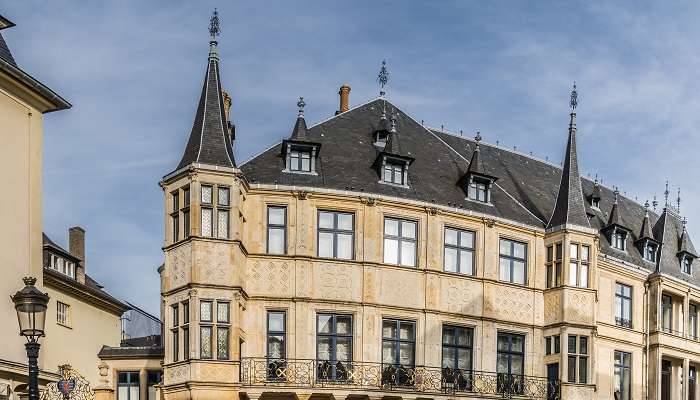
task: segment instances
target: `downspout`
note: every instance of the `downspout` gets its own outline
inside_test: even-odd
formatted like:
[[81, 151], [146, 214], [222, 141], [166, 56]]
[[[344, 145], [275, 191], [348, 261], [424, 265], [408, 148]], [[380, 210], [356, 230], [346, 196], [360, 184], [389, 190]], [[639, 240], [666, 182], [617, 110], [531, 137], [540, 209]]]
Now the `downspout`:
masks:
[[649, 287], [649, 283], [646, 279], [644, 286], [645, 287], [644, 294], [644, 315], [645, 327], [644, 336], [645, 348], [643, 362], [643, 371], [646, 382], [644, 387], [645, 397], [648, 400], [649, 398], [649, 378], [648, 374], [649, 358], [649, 334], [650, 320]]

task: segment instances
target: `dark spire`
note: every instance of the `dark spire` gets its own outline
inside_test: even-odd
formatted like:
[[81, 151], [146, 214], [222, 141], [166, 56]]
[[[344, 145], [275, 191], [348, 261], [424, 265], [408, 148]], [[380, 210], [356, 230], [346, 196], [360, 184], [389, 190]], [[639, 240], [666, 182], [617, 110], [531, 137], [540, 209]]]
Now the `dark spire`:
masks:
[[594, 182], [594, 185], [593, 190], [591, 196], [591, 200], [595, 201], [599, 201], [601, 198], [600, 187], [597, 174], [596, 174]]
[[476, 143], [475, 145], [475, 149], [470, 160], [470, 163], [467, 171], [467, 175], [477, 175], [486, 176], [487, 174], [483, 162], [482, 158], [480, 154], [481, 153], [480, 146], [480, 142], [482, 138], [479, 131], [477, 131], [474, 139]]
[[616, 187], [614, 193], [615, 197], [614, 202], [610, 213], [607, 226], [611, 226], [615, 225], [618, 226], [623, 227], [618, 208], [619, 189]]
[[687, 222], [685, 218], [682, 221], [682, 231], [681, 235], [679, 239], [679, 254], [684, 253], [691, 255], [693, 257], [697, 257], [697, 253], [691, 240], [687, 232], [686, 227]]
[[382, 114], [382, 119], [381, 123], [385, 126], [390, 123], [390, 127], [388, 131], [388, 135], [385, 146], [382, 152], [387, 155], [391, 155], [413, 160], [413, 158], [402, 148], [400, 140], [400, 135], [396, 127], [397, 117], [395, 111], [392, 114], [390, 122], [387, 122], [385, 113]]
[[298, 116], [290, 139], [294, 141], [306, 142], [310, 140], [309, 139], [308, 131], [304, 116], [304, 108], [306, 104], [302, 96], [297, 103], [298, 109]]
[[236, 167], [231, 140], [228, 130], [219, 72], [219, 61], [216, 38], [220, 33], [218, 13], [215, 9], [210, 21], [209, 32], [211, 36], [210, 49], [205, 77], [192, 129], [182, 158], [176, 169], [180, 169], [192, 163], [200, 163], [224, 167]]
[[648, 239], [655, 240], [649, 218], [649, 203], [647, 200], [644, 205], [645, 207], [645, 214], [643, 220], [642, 226], [639, 235], [639, 240]]
[[568, 139], [559, 189], [555, 206], [551, 217], [547, 227], [550, 228], [566, 225], [575, 225], [587, 228], [591, 227], [586, 213], [582, 188], [579, 174], [576, 144], [576, 108], [578, 104], [578, 96], [575, 83], [574, 84], [570, 99], [570, 121], [569, 126]]

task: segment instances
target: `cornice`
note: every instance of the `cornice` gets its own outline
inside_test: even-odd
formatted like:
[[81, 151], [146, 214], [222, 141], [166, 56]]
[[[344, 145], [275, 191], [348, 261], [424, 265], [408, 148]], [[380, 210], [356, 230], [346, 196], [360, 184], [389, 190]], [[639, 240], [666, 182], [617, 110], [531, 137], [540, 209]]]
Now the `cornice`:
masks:
[[130, 307], [116, 299], [112, 298], [107, 294], [96, 292], [100, 289], [94, 289], [80, 283], [68, 277], [60, 276], [60, 273], [43, 268], [43, 280], [45, 286], [70, 294], [84, 301], [89, 304], [119, 316], [120, 316]]

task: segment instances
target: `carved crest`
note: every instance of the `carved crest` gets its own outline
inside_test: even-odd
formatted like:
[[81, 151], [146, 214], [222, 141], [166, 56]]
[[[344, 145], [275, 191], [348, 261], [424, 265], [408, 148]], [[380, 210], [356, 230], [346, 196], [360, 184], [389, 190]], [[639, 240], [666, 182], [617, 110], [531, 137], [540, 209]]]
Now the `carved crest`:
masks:
[[94, 400], [94, 394], [87, 379], [75, 370], [69, 364], [59, 366], [60, 380], [48, 383], [41, 396], [41, 400]]

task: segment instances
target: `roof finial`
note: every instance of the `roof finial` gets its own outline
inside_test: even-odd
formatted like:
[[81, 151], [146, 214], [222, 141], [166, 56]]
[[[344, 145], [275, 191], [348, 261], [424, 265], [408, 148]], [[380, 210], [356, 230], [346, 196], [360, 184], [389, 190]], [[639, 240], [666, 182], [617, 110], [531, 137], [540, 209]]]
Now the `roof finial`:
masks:
[[210, 52], [209, 56], [212, 57], [218, 58], [217, 49], [217, 42], [216, 38], [220, 33], [220, 27], [218, 13], [217, 9], [215, 8], [212, 15], [210, 19], [209, 32], [211, 37], [210, 40]]
[[658, 205], [658, 201], [657, 200], [656, 195], [654, 195], [653, 198], [652, 204], [654, 212], [655, 211], [656, 211]]
[[380, 97], [382, 97], [386, 94], [384, 90], [384, 89], [388, 82], [389, 78], [389, 73], [386, 66], [386, 60], [383, 60], [382, 63], [379, 73], [377, 77], [377, 80], [380, 85]]
[[481, 137], [480, 132], [481, 131], [477, 130], [474, 140], [476, 141], [477, 147], [482, 139], [482, 135]]
[[571, 92], [570, 99], [570, 104], [571, 112], [574, 114], [578, 104], [578, 96], [576, 88], [576, 83], [574, 80], [573, 88]]
[[391, 115], [391, 127], [390, 131], [391, 133], [395, 133], [397, 132], [396, 125], [397, 120], [395, 110]]
[[598, 185], [598, 174], [596, 173], [595, 175], [594, 184], [597, 185]]
[[669, 204], [668, 200], [670, 192], [669, 191], [669, 184], [668, 180], [666, 180], [665, 187], [664, 195], [665, 199], [665, 206], [666, 208]]
[[680, 212], [681, 197], [680, 196], [681, 190], [679, 186], [677, 193], [677, 197], [676, 200], [677, 204], [677, 208], [676, 210], [679, 214]]
[[620, 194], [619, 188], [616, 186], [614, 190], [615, 200], [614, 198], [614, 203], [617, 204], [618, 202], [619, 192]]
[[683, 217], [682, 221], [683, 231], [684, 232], [686, 232], [686, 227], [687, 221], [686, 217]]
[[299, 101], [297, 102], [298, 110], [298, 116], [303, 118], [304, 116], [304, 108], [306, 104], [304, 101], [303, 97], [299, 97]]

